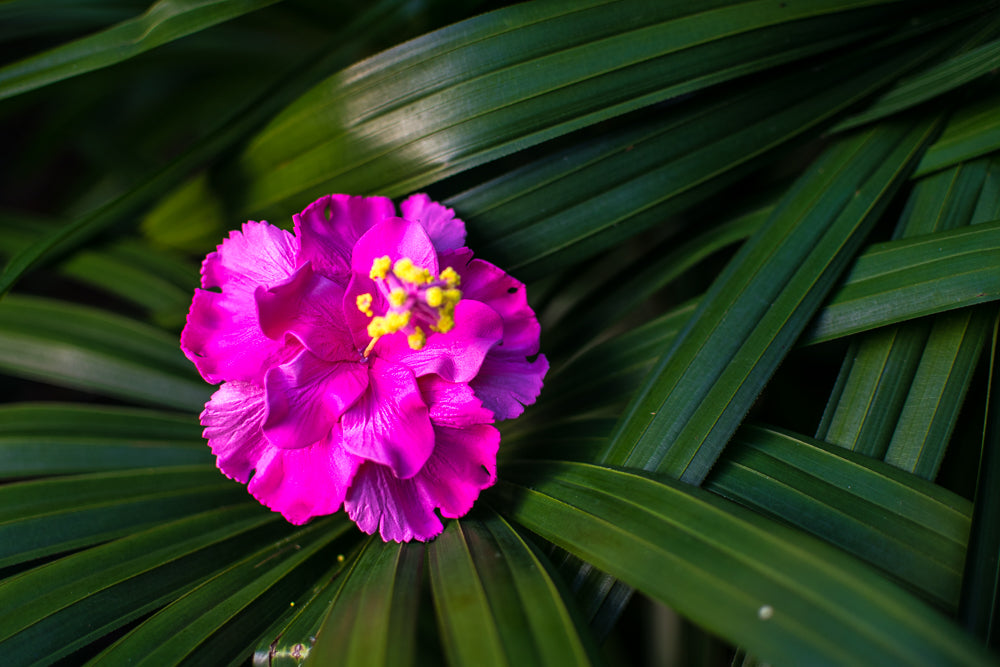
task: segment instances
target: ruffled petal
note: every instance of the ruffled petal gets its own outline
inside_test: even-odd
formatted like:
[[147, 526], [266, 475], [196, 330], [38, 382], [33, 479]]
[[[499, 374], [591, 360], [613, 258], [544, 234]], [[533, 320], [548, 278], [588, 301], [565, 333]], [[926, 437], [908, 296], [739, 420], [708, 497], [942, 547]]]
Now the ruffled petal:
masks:
[[342, 308], [346, 325], [356, 349], [364, 350], [370, 341], [367, 329], [368, 325], [371, 321], [371, 317], [361, 312], [357, 306], [357, 299], [359, 295], [368, 294], [372, 296], [371, 308], [374, 313], [384, 313], [388, 308], [388, 303], [378, 287], [368, 274], [354, 273], [345, 291]]
[[375, 347], [378, 356], [406, 365], [417, 377], [433, 373], [451, 382], [469, 382], [477, 373], [488, 352], [500, 338], [502, 331], [502, 321], [495, 311], [481, 303], [464, 299], [455, 306], [455, 327], [447, 333], [432, 333], [423, 348], [417, 351], [410, 348], [406, 335], [400, 333], [384, 336]]
[[336, 422], [364, 393], [369, 380], [366, 366], [356, 362], [327, 362], [304, 350], [292, 360], [269, 370], [265, 377], [267, 412], [263, 425], [263, 433], [274, 446], [284, 449], [301, 448], [326, 437]]
[[286, 282], [294, 270], [295, 239], [289, 234], [266, 223], [247, 222], [241, 231], [234, 231], [204, 262], [202, 268], [202, 283], [205, 288], [218, 289], [222, 292], [197, 289], [181, 337], [181, 347], [185, 354], [195, 365], [205, 380], [213, 384], [225, 381], [260, 381], [265, 370], [280, 356], [283, 344], [264, 335], [258, 323], [254, 294], [259, 285], [268, 286]]
[[336, 194], [323, 197], [315, 201], [300, 213], [293, 216], [295, 232], [301, 244], [298, 256], [299, 263], [312, 262], [315, 269], [344, 287], [349, 279], [352, 250], [356, 242], [371, 228], [384, 219], [395, 215], [394, 206], [389, 198], [352, 196]]
[[219, 293], [196, 289], [195, 293], [180, 340], [183, 352], [195, 365], [198, 371], [207, 382], [215, 384], [225, 381], [260, 381], [265, 371], [282, 355], [283, 343], [268, 338], [260, 329], [252, 293]]
[[426, 406], [412, 372], [403, 366], [374, 358], [369, 361], [369, 382], [367, 391], [342, 417], [345, 447], [354, 454], [389, 467], [395, 476], [404, 479], [416, 475], [434, 449], [434, 435]]
[[426, 375], [418, 379], [418, 385], [424, 400], [428, 407], [430, 419], [435, 426], [461, 427], [476, 424], [489, 424], [494, 422], [493, 413], [485, 407], [468, 384], [448, 382], [436, 375]]
[[345, 321], [342, 305], [344, 296], [344, 289], [331, 280], [313, 272], [310, 263], [305, 263], [286, 283], [267, 289], [259, 287], [255, 294], [261, 329], [268, 337], [280, 340], [290, 332], [314, 355], [328, 361], [360, 361], [360, 355], [352, 340]]
[[298, 250], [298, 240], [288, 232], [265, 222], [247, 221], [239, 232], [235, 230], [204, 260], [201, 271], [203, 288], [220, 288], [224, 291], [238, 291], [250, 296], [258, 285], [271, 285], [285, 280], [292, 272], [296, 265], [295, 257]]
[[525, 285], [491, 263], [471, 258], [467, 253], [458, 252], [449, 254], [441, 258], [442, 265], [447, 265], [449, 261], [456, 261], [455, 269], [461, 277], [461, 287], [464, 297], [485, 303], [497, 312], [503, 319], [503, 339], [497, 346], [507, 351], [516, 351], [525, 355], [532, 355], [538, 352], [539, 346], [540, 327], [534, 312], [527, 302]]
[[386, 219], [371, 228], [358, 240], [353, 249], [351, 264], [354, 274], [368, 277], [374, 260], [381, 257], [388, 256], [392, 262], [405, 257], [413, 261], [415, 266], [429, 270], [434, 275], [438, 274], [437, 253], [431, 240], [422, 226], [417, 223], [396, 217]]
[[403, 480], [396, 478], [388, 467], [366, 461], [359, 469], [351, 485], [344, 503], [345, 510], [362, 531], [373, 535], [377, 530], [384, 541], [406, 542], [414, 539], [424, 541], [431, 539], [442, 532], [443, 526], [434, 511], [433, 504], [426, 498], [419, 497], [420, 487], [412, 480]]
[[434, 510], [439, 507], [442, 515], [451, 518], [461, 517], [469, 511], [482, 490], [496, 481], [496, 455], [499, 444], [499, 432], [491, 425], [479, 424], [463, 428], [435, 427], [436, 444], [434, 453], [420, 472], [414, 478], [402, 480], [396, 478], [387, 467], [368, 462], [359, 469], [345, 501], [345, 510], [364, 532], [372, 534], [377, 530], [385, 541], [429, 540], [439, 534], [444, 527]]
[[267, 456], [258, 464], [256, 473], [248, 486], [249, 492], [262, 503], [273, 510], [280, 512], [290, 523], [301, 525], [313, 517], [335, 513], [341, 507], [349, 488], [362, 461], [344, 450], [341, 445], [339, 429], [333, 429], [329, 436], [308, 446], [297, 449], [270, 449]]
[[519, 416], [527, 405], [534, 404], [543, 386], [543, 379], [549, 367], [548, 361], [543, 354], [531, 361], [522, 354], [499, 353], [490, 353], [485, 359], [478, 375], [469, 383], [485, 407], [493, 412], [498, 420], [510, 419]]
[[482, 490], [493, 485], [496, 480], [496, 457], [500, 440], [499, 430], [490, 425], [481, 424], [461, 428], [435, 427], [436, 443], [434, 455], [415, 479], [423, 491], [416, 496], [428, 499], [432, 506], [440, 509], [442, 516], [455, 519], [466, 514], [472, 507]]
[[241, 382], [226, 382], [211, 397], [200, 417], [201, 424], [205, 427], [203, 434], [217, 460], [217, 467], [228, 477], [245, 484], [258, 461], [272, 447], [260, 431], [265, 411], [264, 390], [258, 386]]
[[463, 221], [455, 217], [453, 210], [432, 201], [426, 194], [420, 193], [411, 196], [401, 204], [402, 217], [407, 220], [421, 224], [428, 234], [438, 252], [442, 252], [459, 248], [464, 245], [466, 237], [466, 229]]

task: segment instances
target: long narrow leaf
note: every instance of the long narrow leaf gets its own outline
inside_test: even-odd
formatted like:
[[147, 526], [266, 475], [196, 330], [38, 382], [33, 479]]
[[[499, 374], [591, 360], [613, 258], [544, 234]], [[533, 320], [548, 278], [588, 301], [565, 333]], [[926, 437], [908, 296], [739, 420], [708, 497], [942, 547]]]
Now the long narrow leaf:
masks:
[[0, 68], [0, 100], [67, 78], [120, 62], [160, 45], [277, 2], [277, 0], [159, 0], [140, 16], [120, 23], [100, 32]]
[[246, 212], [255, 216], [300, 207], [311, 198], [330, 191], [399, 195], [457, 172], [582, 127], [719, 82], [824, 50], [857, 38], [892, 15], [892, 7], [877, 7], [874, 1], [831, 0], [781, 7], [762, 1], [730, 3], [717, 1], [697, 6], [636, 0], [589, 0], [585, 2], [555, 1], [515, 5], [444, 29], [365, 61], [327, 80], [281, 114], [253, 141], [240, 162], [246, 177]]
[[624, 414], [603, 458], [607, 462], [659, 470], [695, 484], [701, 481], [766, 382], [859, 247], [868, 230], [932, 132], [933, 124], [923, 123], [912, 129], [885, 127], [844, 140], [832, 148], [798, 182], [762, 229], [749, 240], [713, 285], [674, 346], [650, 374]]
[[493, 515], [480, 522], [469, 520], [453, 522], [429, 549], [431, 580], [445, 651], [451, 665], [550, 665], [562, 661], [577, 665], [593, 664], [597, 651], [579, 634], [582, 627], [564, 604], [561, 589], [539, 554], [500, 517]]
[[640, 473], [582, 464], [534, 462], [505, 468], [494, 502], [513, 520], [663, 602], [700, 625], [743, 646], [772, 664], [905, 664], [909, 665], [990, 664], [993, 658], [979, 644], [944, 617], [853, 558], [800, 532], [769, 520], [694, 487]]
[[972, 507], [969, 502], [919, 478], [898, 471], [876, 460], [848, 453], [845, 449], [782, 430], [753, 427], [740, 429], [706, 482], [704, 487], [771, 517], [782, 519], [856, 555], [919, 592], [950, 613], [957, 607]]

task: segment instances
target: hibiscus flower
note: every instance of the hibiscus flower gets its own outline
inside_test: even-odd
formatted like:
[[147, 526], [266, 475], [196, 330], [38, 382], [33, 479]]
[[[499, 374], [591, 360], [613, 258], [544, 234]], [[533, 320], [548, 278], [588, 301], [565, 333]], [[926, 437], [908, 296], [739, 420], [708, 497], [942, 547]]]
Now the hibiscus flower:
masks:
[[419, 193], [402, 202], [400, 217], [388, 198], [329, 195], [318, 200], [294, 217], [294, 234], [264, 222], [247, 222], [206, 257], [180, 344], [207, 383], [222, 383], [201, 413], [204, 434], [223, 474], [248, 486], [249, 493], [296, 525], [343, 508], [363, 531], [394, 541], [427, 540], [442, 532], [442, 519], [464, 516], [484, 489], [495, 483], [499, 435], [493, 421], [516, 417], [538, 397], [549, 364], [539, 352], [539, 324], [526, 299], [524, 285], [464, 247], [465, 227], [452, 211]]

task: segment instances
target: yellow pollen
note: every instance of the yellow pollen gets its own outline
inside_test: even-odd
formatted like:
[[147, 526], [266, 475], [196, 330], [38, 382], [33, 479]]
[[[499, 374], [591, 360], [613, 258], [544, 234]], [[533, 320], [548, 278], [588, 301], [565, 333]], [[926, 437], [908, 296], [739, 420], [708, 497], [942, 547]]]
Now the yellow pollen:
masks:
[[391, 261], [388, 255], [374, 259], [370, 273], [370, 278], [373, 280], [385, 278], [391, 265]]
[[401, 288], [395, 288], [390, 292], [389, 299], [390, 303], [396, 307], [401, 307], [407, 298], [407, 291]]
[[455, 324], [452, 313], [442, 312], [434, 328], [439, 332], [446, 333], [452, 329]]
[[376, 339], [389, 332], [386, 323], [386, 318], [380, 316], [378, 317], [374, 317], [367, 327], [367, 333], [371, 338]]
[[426, 335], [420, 327], [416, 327], [414, 332], [408, 336], [408, 342], [411, 349], [415, 350], [419, 350], [423, 348], [426, 342]]
[[462, 294], [461, 290], [456, 289], [452, 288], [444, 291], [444, 298], [445, 302], [454, 305], [462, 298]]
[[360, 311], [370, 317], [374, 316], [371, 307], [373, 299], [372, 295], [369, 293], [357, 295], [356, 303], [359, 310]]
[[460, 283], [460, 277], [452, 267], [448, 267], [442, 271], [439, 277], [447, 283], [449, 287], [457, 287]]
[[389, 312], [384, 319], [386, 324], [387, 333], [394, 333], [407, 326], [411, 315], [409, 311], [405, 311], [403, 312]]
[[434, 308], [440, 307], [442, 305], [444, 298], [443, 290], [439, 287], [435, 286], [427, 289], [425, 293], [426, 302], [430, 306]]
[[405, 257], [396, 261], [393, 267], [393, 273], [401, 280], [415, 285], [424, 284], [431, 281], [431, 275], [429, 271], [415, 266], [411, 259]]

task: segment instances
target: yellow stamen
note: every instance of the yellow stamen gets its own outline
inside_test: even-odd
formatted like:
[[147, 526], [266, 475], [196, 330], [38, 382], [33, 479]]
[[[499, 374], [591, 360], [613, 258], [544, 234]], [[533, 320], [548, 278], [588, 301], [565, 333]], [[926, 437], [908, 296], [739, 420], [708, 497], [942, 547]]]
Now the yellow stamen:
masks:
[[457, 303], [461, 299], [462, 295], [461, 290], [456, 289], [452, 288], [452, 289], [445, 290], [443, 295], [445, 302], [453, 305]]
[[444, 297], [443, 290], [437, 286], [426, 289], [425, 296], [427, 304], [433, 308], [441, 307]]
[[386, 276], [391, 265], [391, 261], [388, 255], [374, 259], [370, 273], [370, 277], [372, 280], [381, 279], [385, 279]]
[[360, 311], [370, 317], [374, 316], [371, 307], [373, 299], [372, 295], [369, 293], [357, 295], [356, 303], [359, 310]]
[[447, 267], [440, 275], [440, 279], [445, 281], [449, 287], [457, 287], [460, 283], [460, 277], [452, 267]]
[[411, 259], [405, 257], [396, 261], [393, 267], [393, 273], [401, 280], [415, 285], [424, 284], [431, 281], [431, 275], [429, 271], [415, 266]]
[[371, 338], [375, 339], [390, 332], [389, 331], [387, 325], [386, 318], [380, 316], [378, 317], [374, 317], [367, 327], [367, 333]]
[[437, 331], [444, 333], [446, 333], [452, 329], [455, 324], [453, 315], [450, 313], [442, 312], [436, 324], [433, 328]]
[[414, 332], [408, 336], [408, 342], [411, 349], [415, 350], [419, 350], [423, 348], [426, 342], [426, 335], [420, 327], [416, 327]]
[[407, 298], [407, 291], [401, 288], [395, 288], [390, 292], [389, 299], [390, 303], [396, 307], [401, 307]]
[[407, 326], [411, 315], [409, 311], [399, 312], [392, 311], [387, 314], [385, 318], [385, 325], [388, 333], [394, 333]]

